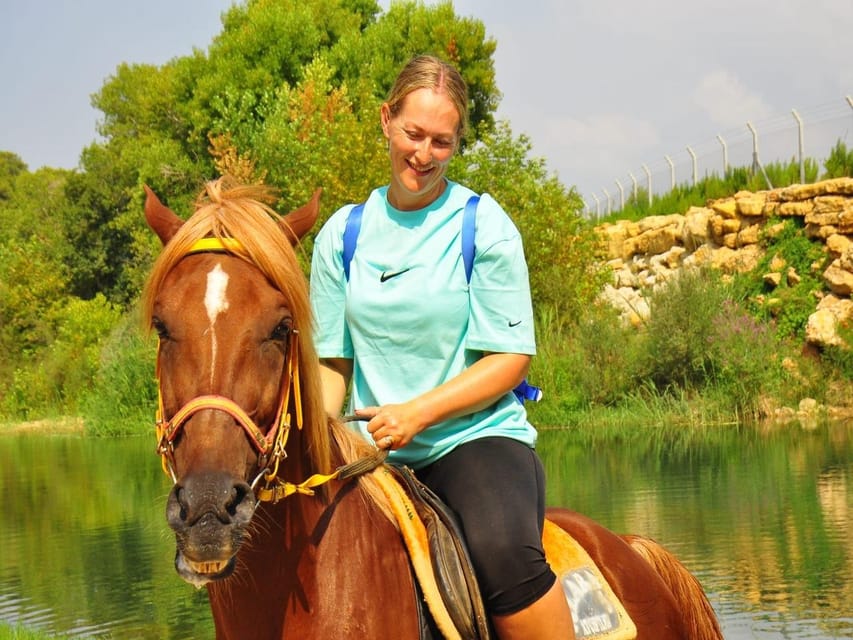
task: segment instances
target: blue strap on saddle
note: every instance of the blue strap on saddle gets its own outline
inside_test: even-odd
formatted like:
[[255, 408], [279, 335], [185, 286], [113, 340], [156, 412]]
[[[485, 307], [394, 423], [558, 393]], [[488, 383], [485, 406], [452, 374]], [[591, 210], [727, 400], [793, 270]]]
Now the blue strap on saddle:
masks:
[[[461, 234], [461, 248], [467, 284], [471, 282], [475, 252], [476, 210], [480, 199], [480, 195], [472, 195], [467, 202], [463, 214]], [[344, 274], [348, 282], [350, 277], [350, 265], [353, 258], [361, 225], [364, 203], [359, 203], [352, 207], [348, 215], [343, 235], [343, 244], [342, 257]], [[529, 384], [525, 378], [513, 391], [522, 404], [526, 401], [540, 401], [543, 395], [542, 390], [538, 387]]]

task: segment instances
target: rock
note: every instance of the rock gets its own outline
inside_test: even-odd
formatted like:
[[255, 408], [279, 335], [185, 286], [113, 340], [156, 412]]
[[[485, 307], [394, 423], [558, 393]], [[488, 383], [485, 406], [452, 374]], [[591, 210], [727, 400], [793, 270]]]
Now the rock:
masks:
[[849, 236], [836, 233], [826, 238], [826, 249], [835, 257], [839, 257], [853, 244]]
[[759, 216], [763, 215], [764, 209], [767, 201], [766, 192], [753, 193], [744, 191], [740, 191], [734, 196], [737, 207], [737, 211], [740, 215], [747, 216]]
[[837, 320], [830, 310], [824, 309], [819, 309], [810, 315], [807, 322], [805, 330], [805, 338], [807, 343], [821, 347], [836, 346], [840, 345], [841, 341], [837, 331]]
[[825, 283], [833, 293], [840, 295], [849, 296], [853, 290], [853, 273], [843, 268], [840, 259], [836, 259], [823, 273], [823, 278]]
[[737, 214], [737, 205], [734, 197], [715, 200], [711, 202], [709, 206], [716, 213], [720, 216], [726, 218], [735, 218]]
[[772, 288], [776, 288], [780, 285], [782, 278], [782, 274], [778, 272], [771, 272], [763, 275], [763, 282]]

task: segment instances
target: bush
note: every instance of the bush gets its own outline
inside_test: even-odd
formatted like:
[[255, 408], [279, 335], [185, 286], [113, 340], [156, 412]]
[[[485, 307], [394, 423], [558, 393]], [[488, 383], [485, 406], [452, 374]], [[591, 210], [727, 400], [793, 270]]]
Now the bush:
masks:
[[530, 375], [531, 382], [543, 388], [544, 397], [542, 402], [527, 405], [531, 418], [536, 424], [553, 425], [564, 421], [566, 416], [594, 405], [612, 405], [632, 388], [633, 381], [629, 372], [632, 367], [633, 347], [637, 342], [636, 332], [622, 323], [613, 309], [606, 305], [595, 304], [580, 318], [571, 322], [564, 319], [553, 309], [538, 313], [537, 321], [537, 356], [533, 359]]
[[707, 348], [707, 336], [711, 334], [714, 321], [729, 294], [712, 271], [687, 271], [658, 289], [649, 298], [650, 317], [647, 323], [645, 337], [645, 361], [642, 365], [643, 375], [661, 391], [669, 387], [690, 388], [702, 385], [709, 375], [710, 358]]
[[727, 398], [731, 406], [739, 413], [754, 414], [757, 407], [757, 403], [762, 394], [774, 387], [780, 379], [780, 364], [778, 360], [779, 344], [769, 326], [760, 322], [751, 316], [734, 300], [726, 299], [712, 320], [711, 331], [707, 337], [709, 378], [708, 383], [716, 387], [718, 393]]
[[155, 377], [156, 345], [155, 339], [145, 336], [139, 328], [138, 313], [132, 313], [125, 317], [106, 342], [101, 355], [100, 366], [90, 392], [86, 394], [81, 407], [87, 432], [97, 435], [121, 435], [145, 433], [153, 428], [157, 397]]
[[11, 418], [26, 419], [47, 415], [76, 414], [81, 397], [90, 389], [99, 365], [102, 339], [121, 318], [119, 310], [99, 294], [89, 301], [69, 297], [64, 305], [49, 313], [45, 323], [56, 333], [47, 346], [35, 351], [16, 368], [0, 405], [0, 413]]
[[839, 140], [831, 151], [824, 164], [826, 172], [823, 177], [826, 178], [849, 177], [853, 177], [853, 149], [848, 151], [843, 141]]
[[[764, 238], [763, 242], [766, 252], [756, 268], [749, 273], [736, 275], [732, 287], [737, 300], [749, 300], [749, 310], [752, 315], [773, 325], [779, 339], [795, 338], [802, 341], [808, 317], [814, 312], [815, 301], [814, 292], [822, 290], [824, 286], [819, 277], [828, 258], [820, 243], [811, 241], [804, 233], [802, 220], [787, 219], [779, 232], [773, 237]], [[798, 274], [800, 280], [796, 282], [784, 278], [778, 287], [768, 290], [762, 276], [775, 268], [772, 262], [782, 260], [786, 274], [790, 267]], [[775, 226], [776, 221], [770, 220], [768, 227]]]

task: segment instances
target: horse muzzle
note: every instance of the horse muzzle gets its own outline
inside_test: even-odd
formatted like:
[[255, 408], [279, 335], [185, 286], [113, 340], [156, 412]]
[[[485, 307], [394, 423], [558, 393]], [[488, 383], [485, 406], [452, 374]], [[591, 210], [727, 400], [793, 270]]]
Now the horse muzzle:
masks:
[[208, 472], [193, 474], [182, 479], [174, 485], [168, 499], [166, 512], [167, 522], [174, 532], [177, 546], [175, 564], [178, 574], [186, 581], [198, 587], [211, 581], [223, 579], [231, 575], [236, 564], [235, 556], [246, 536], [247, 528], [257, 505], [255, 496], [249, 484], [224, 472]]

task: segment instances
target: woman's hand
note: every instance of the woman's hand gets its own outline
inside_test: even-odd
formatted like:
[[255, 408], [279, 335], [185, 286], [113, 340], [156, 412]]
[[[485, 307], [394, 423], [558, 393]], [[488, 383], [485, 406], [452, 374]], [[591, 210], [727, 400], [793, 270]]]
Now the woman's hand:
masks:
[[428, 426], [421, 418], [416, 402], [412, 401], [401, 404], [390, 404], [379, 407], [368, 407], [356, 410], [356, 416], [369, 419], [367, 430], [372, 436], [377, 447], [381, 449], [399, 449], [406, 446], [417, 434]]

